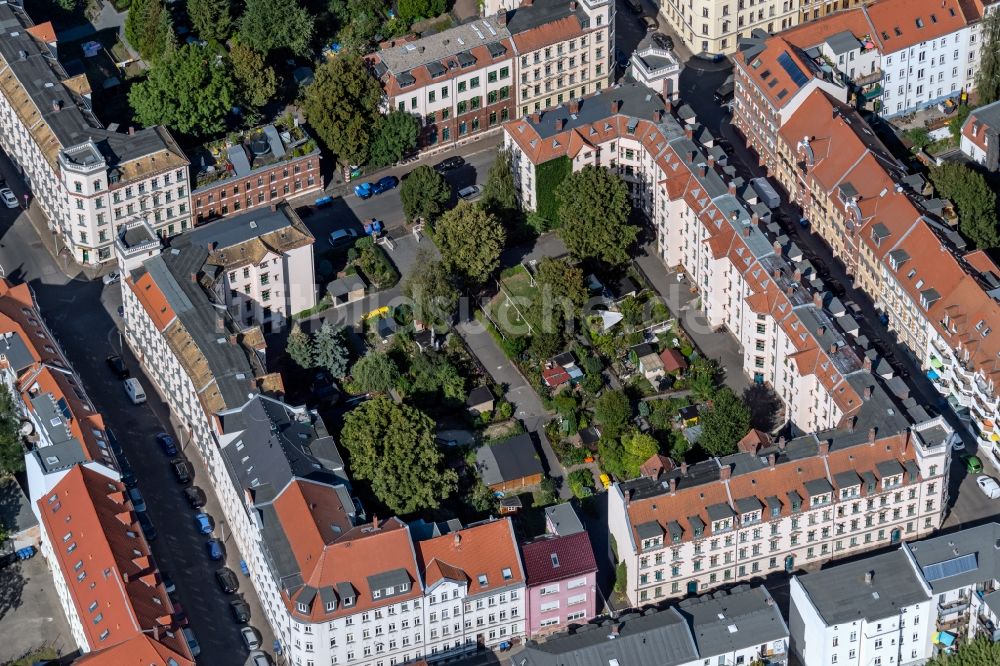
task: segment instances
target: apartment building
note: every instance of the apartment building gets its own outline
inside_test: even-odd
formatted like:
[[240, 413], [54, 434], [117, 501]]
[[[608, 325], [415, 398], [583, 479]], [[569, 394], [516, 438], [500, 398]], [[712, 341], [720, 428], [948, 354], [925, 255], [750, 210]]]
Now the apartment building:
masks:
[[922, 664], [948, 650], [957, 641], [971, 641], [981, 636], [994, 641], [1000, 609], [1000, 561], [997, 554], [1000, 524], [990, 523], [949, 534], [905, 543], [897, 550], [795, 577], [791, 581], [790, 609], [791, 649], [804, 663], [847, 664]]
[[[785, 110], [794, 100], [794, 91], [802, 89], [809, 95], [813, 80], [840, 101], [868, 108], [886, 117], [906, 114], [974, 89], [981, 42], [980, 25], [984, 9], [958, 0], [881, 0], [807, 23], [773, 36], [759, 31], [743, 42], [733, 57], [736, 75], [734, 119], [749, 144], [761, 153], [762, 163], [773, 169], [774, 135], [795, 109]], [[784, 74], [791, 76], [790, 86]]]
[[518, 7], [490, 12], [484, 18], [421, 39], [405, 38], [384, 43], [368, 60], [385, 91], [385, 108], [410, 112], [422, 120], [421, 146], [429, 146], [458, 141], [481, 132], [495, 130], [508, 120], [611, 85], [614, 70], [614, 4], [606, 0], [527, 0]]
[[934, 620], [934, 604], [924, 581], [912, 564], [904, 548], [813, 573], [791, 577], [790, 608], [791, 650], [802, 662], [856, 666], [924, 663], [931, 654], [931, 636]]
[[699, 0], [695, 1], [665, 0], [659, 5], [659, 13], [694, 54], [713, 57], [732, 54], [736, 49], [740, 39], [747, 37], [755, 30], [776, 33], [795, 26], [799, 21], [799, 0]]
[[567, 535], [546, 534], [521, 546], [527, 580], [527, 634], [533, 637], [561, 630], [573, 624], [585, 624], [597, 615], [598, 591], [596, 582], [597, 566], [590, 540], [586, 532], [582, 531]]
[[615, 170], [627, 184], [634, 207], [647, 213], [657, 233], [658, 255], [668, 267], [682, 266], [700, 293], [702, 308], [712, 328], [725, 327], [732, 332], [743, 355], [745, 375], [771, 385], [784, 402], [784, 418], [798, 434], [836, 427], [860, 409], [871, 384], [869, 358], [851, 343], [842, 330], [844, 321], [825, 311], [821, 292], [816, 294], [814, 270], [804, 262], [793, 263], [787, 256], [776, 225], [767, 226], [738, 194], [738, 183], [726, 181], [718, 174], [712, 146], [695, 142], [706, 134], [693, 126], [682, 127], [665, 106], [663, 100], [641, 85], [624, 85], [542, 114], [506, 124], [505, 144], [512, 149], [512, 164], [521, 202], [529, 211], [537, 206], [536, 167], [554, 159], [569, 158], [574, 170], [597, 165]]
[[1000, 101], [972, 110], [962, 127], [960, 145], [962, 152], [972, 160], [989, 171], [996, 172], [1000, 166]]
[[678, 95], [679, 76], [681, 69], [681, 64], [673, 50], [664, 49], [651, 42], [640, 44], [632, 54], [626, 76], [656, 92], [666, 100], [675, 99]]
[[587, 624], [549, 637], [543, 642], [530, 641], [516, 659], [519, 666], [584, 666], [592, 664], [638, 663], [647, 666], [692, 666], [766, 663], [781, 666], [787, 664], [789, 631], [773, 599], [765, 588], [740, 585], [730, 590], [683, 601], [679, 605], [658, 609], [649, 609], [641, 614], [631, 612], [598, 624]]
[[196, 224], [243, 211], [274, 205], [283, 200], [323, 191], [323, 181], [320, 169], [321, 152], [317, 143], [300, 125], [297, 119], [288, 114], [280, 123], [267, 125], [239, 134], [239, 140], [231, 140], [232, 135], [201, 147], [193, 153], [192, 175], [193, 191], [191, 196]]
[[103, 128], [90, 107], [90, 87], [84, 74], [70, 78], [57, 60], [51, 24], [34, 25], [24, 10], [11, 2], [0, 7], [0, 19], [8, 29], [0, 49], [0, 145], [16, 165], [65, 250], [80, 264], [95, 265], [112, 260], [116, 226], [135, 220], [146, 220], [160, 235], [171, 235], [192, 227], [187, 158], [165, 128], [153, 127], [125, 133]]

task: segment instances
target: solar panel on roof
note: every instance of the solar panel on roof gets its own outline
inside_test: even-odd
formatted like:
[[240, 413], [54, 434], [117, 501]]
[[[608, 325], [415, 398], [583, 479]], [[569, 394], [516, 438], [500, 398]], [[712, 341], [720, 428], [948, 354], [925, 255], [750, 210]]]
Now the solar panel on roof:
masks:
[[787, 52], [782, 52], [777, 59], [778, 62], [788, 74], [796, 85], [801, 86], [808, 82], [808, 77], [802, 71]]
[[927, 581], [930, 582], [970, 572], [978, 568], [977, 557], [975, 553], [972, 553], [938, 563], [929, 565], [922, 567], [922, 571]]

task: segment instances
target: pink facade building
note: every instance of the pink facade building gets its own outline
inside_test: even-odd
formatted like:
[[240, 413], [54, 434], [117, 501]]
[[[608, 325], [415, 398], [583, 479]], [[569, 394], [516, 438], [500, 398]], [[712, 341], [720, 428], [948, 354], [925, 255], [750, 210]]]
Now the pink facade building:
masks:
[[527, 630], [530, 638], [564, 629], [569, 625], [586, 623], [597, 614], [596, 560], [586, 531], [564, 536], [547, 535], [521, 546], [527, 581]]

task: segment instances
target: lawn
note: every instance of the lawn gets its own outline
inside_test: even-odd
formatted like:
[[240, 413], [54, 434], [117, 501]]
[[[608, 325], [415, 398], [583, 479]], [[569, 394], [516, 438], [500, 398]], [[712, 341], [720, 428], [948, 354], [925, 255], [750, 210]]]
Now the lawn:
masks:
[[500, 279], [502, 288], [489, 304], [489, 314], [496, 324], [508, 335], [518, 336], [529, 335], [534, 331], [541, 330], [543, 318], [542, 306], [538, 299], [540, 295], [536, 287], [532, 286], [532, 279], [522, 267], [518, 266], [507, 276]]

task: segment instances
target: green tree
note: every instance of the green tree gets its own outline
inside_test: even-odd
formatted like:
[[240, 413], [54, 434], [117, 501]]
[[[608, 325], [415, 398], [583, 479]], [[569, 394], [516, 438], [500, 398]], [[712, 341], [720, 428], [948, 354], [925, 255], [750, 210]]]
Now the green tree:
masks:
[[440, 250], [445, 267], [454, 274], [460, 276], [468, 285], [477, 286], [483, 284], [498, 267], [506, 236], [504, 228], [495, 217], [484, 211], [481, 207], [463, 202], [440, 217], [434, 226], [434, 239]]
[[174, 50], [176, 46], [176, 39], [170, 15], [162, 0], [132, 0], [124, 25], [125, 38], [147, 63], [154, 63]]
[[374, 141], [371, 143], [369, 162], [372, 166], [379, 167], [389, 166], [398, 162], [416, 148], [419, 126], [417, 118], [413, 115], [404, 111], [393, 110], [379, 122]]
[[417, 511], [435, 508], [457, 488], [457, 475], [454, 470], [444, 468], [442, 455], [434, 440], [435, 424], [430, 418], [415, 408], [407, 405], [400, 405], [385, 397], [381, 396], [363, 403], [345, 415], [341, 438], [350, 455], [350, 467], [354, 477], [370, 481], [375, 496], [393, 512], [404, 515]]
[[62, 9], [68, 12], [75, 12], [78, 4], [78, 0], [58, 0], [57, 3]]
[[187, 0], [187, 10], [192, 23], [199, 37], [205, 40], [225, 41], [229, 37], [232, 27], [232, 19], [230, 13], [231, 5], [230, 0]]
[[928, 662], [926, 666], [994, 666], [1000, 663], [1000, 643], [994, 643], [985, 636], [981, 636], [970, 643], [965, 644], [954, 654], [942, 654]]
[[379, 117], [378, 106], [382, 96], [382, 89], [379, 83], [371, 74], [360, 57], [348, 54], [342, 54], [317, 67], [313, 83], [305, 90], [303, 105], [307, 119], [318, 137], [343, 161], [352, 164], [363, 164], [367, 161], [374, 128], [378, 127]]
[[376, 37], [383, 29], [388, 7], [386, 0], [330, 0], [328, 7], [331, 15], [335, 18], [340, 27], [336, 37], [347, 51], [367, 53]]
[[990, 188], [982, 174], [964, 164], [948, 162], [931, 170], [930, 175], [933, 185], [941, 195], [953, 201], [958, 210], [960, 231], [979, 248], [988, 249], [1000, 246], [1000, 234], [997, 229], [996, 194]]
[[517, 189], [515, 184], [510, 150], [505, 147], [498, 150], [496, 158], [489, 171], [480, 204], [506, 224], [509, 230], [520, 216], [520, 208], [517, 196]]
[[979, 68], [976, 78], [976, 90], [980, 104], [989, 104], [1000, 99], [1000, 15], [996, 11], [987, 13], [982, 22], [982, 47], [979, 59]]
[[348, 366], [349, 354], [343, 328], [335, 329], [329, 321], [325, 321], [313, 337], [314, 353], [314, 361], [317, 366], [326, 369], [333, 377], [340, 378], [346, 374]]
[[185, 45], [164, 58], [153, 67], [145, 80], [134, 85], [129, 92], [129, 101], [139, 122], [147, 126], [162, 124], [181, 133], [200, 136], [221, 132], [225, 127], [225, 120], [235, 100], [235, 87], [225, 59], [218, 59], [216, 49], [195, 45]]
[[378, 351], [370, 351], [352, 366], [351, 375], [355, 383], [365, 392], [378, 393], [388, 393], [396, 384], [400, 377], [399, 370], [394, 361], [386, 353]]
[[470, 496], [470, 503], [474, 510], [480, 513], [491, 513], [495, 511], [497, 507], [497, 499], [493, 491], [480, 480], [477, 479]]
[[239, 35], [242, 41], [267, 54], [275, 50], [286, 49], [297, 55], [304, 56], [309, 54], [315, 19], [295, 0], [246, 0], [245, 10], [239, 22]]
[[[961, 139], [961, 131], [964, 124], [971, 112], [969, 105], [961, 104], [957, 110], [956, 114], [949, 120], [948, 125], [953, 144], [959, 147]], [[928, 136], [929, 139], [929, 131]]]
[[587, 302], [588, 292], [584, 280], [583, 271], [577, 266], [573, 266], [561, 259], [554, 259], [550, 257], [543, 257], [538, 265], [536, 272], [536, 282], [543, 291], [548, 288], [553, 297], [567, 300], [579, 309]]
[[286, 345], [286, 351], [295, 363], [300, 367], [304, 369], [310, 369], [315, 367], [314, 350], [313, 342], [310, 336], [302, 330], [298, 324], [295, 324], [289, 334]]
[[621, 436], [622, 453], [621, 460], [622, 466], [627, 473], [626, 478], [636, 478], [639, 474], [641, 465], [652, 456], [659, 452], [658, 442], [650, 435], [635, 431], [631, 431]]
[[417, 254], [415, 265], [421, 267], [418, 271], [410, 272], [403, 285], [403, 294], [412, 301], [414, 318], [428, 326], [441, 327], [450, 326], [458, 306], [459, 292], [455, 287], [453, 278], [444, 265], [442, 261], [434, 259], [431, 252], [422, 248]]
[[615, 390], [607, 390], [597, 399], [594, 409], [594, 417], [601, 426], [602, 439], [617, 439], [625, 428], [632, 416], [632, 410], [628, 399], [624, 392]]
[[0, 384], [0, 474], [12, 474], [24, 471], [24, 458], [25, 452], [20, 434], [20, 421], [13, 397], [5, 384]]
[[419, 218], [429, 221], [433, 221], [439, 216], [450, 199], [452, 193], [451, 188], [442, 175], [429, 166], [423, 165], [412, 170], [403, 181], [400, 190], [400, 195], [403, 211], [408, 222]]
[[419, 19], [435, 17], [444, 12], [446, 8], [446, 4], [444, 0], [399, 0], [397, 7], [400, 19], [408, 25]]
[[572, 254], [580, 259], [597, 259], [612, 265], [621, 265], [629, 260], [628, 249], [637, 237], [638, 228], [628, 223], [630, 206], [627, 188], [622, 178], [602, 167], [588, 166], [581, 170], [570, 174], [559, 187], [555, 194], [559, 203], [560, 236]]
[[751, 429], [751, 412], [748, 406], [726, 386], [716, 393], [711, 407], [703, 412], [700, 417], [702, 431], [698, 441], [699, 446], [710, 456], [722, 456], [736, 453], [738, 441]]
[[233, 76], [239, 84], [239, 96], [243, 104], [252, 108], [258, 108], [264, 106], [276, 94], [278, 82], [274, 68], [266, 64], [264, 56], [237, 39], [233, 39], [230, 50], [230, 58]]
[[707, 401], [712, 399], [716, 391], [718, 380], [718, 368], [714, 360], [698, 356], [691, 360], [687, 373], [689, 386], [695, 398], [700, 401]]
[[913, 151], [918, 151], [922, 150], [932, 143], [928, 128], [922, 127], [918, 127], [907, 131], [906, 136], [911, 140]]

